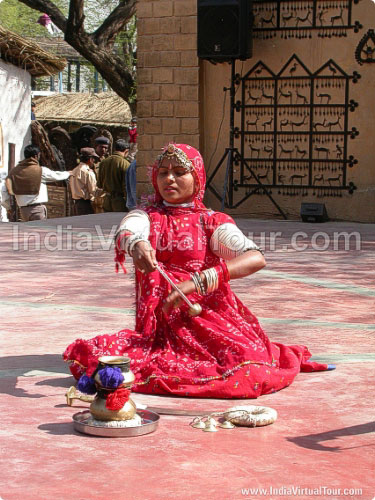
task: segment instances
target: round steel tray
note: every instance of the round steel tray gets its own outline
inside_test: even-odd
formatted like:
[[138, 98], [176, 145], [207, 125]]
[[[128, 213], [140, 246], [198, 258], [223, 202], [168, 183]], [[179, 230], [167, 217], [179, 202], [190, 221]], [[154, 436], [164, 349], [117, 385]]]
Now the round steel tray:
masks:
[[132, 427], [116, 428], [100, 427], [91, 425], [87, 423], [88, 420], [91, 415], [89, 410], [82, 411], [73, 415], [74, 428], [79, 432], [92, 435], [106, 437], [131, 437], [143, 435], [150, 433], [156, 430], [160, 417], [158, 414], [148, 410], [144, 410], [138, 409], [137, 413], [142, 419], [142, 423], [140, 426]]

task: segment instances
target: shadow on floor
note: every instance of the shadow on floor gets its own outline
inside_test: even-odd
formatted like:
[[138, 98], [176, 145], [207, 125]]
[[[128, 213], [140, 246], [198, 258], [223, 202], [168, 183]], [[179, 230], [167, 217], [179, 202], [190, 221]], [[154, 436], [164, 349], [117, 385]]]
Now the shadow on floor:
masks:
[[46, 386], [57, 387], [68, 388], [72, 386], [72, 385], [76, 385], [76, 381], [73, 376], [66, 376], [68, 377], [53, 378], [49, 378], [45, 380], [38, 381], [35, 385], [38, 386]]
[[33, 355], [11, 356], [4, 356], [0, 358], [1, 367], [1, 371], [10, 370], [24, 370], [25, 373], [31, 370], [42, 370], [60, 373], [70, 373], [67, 365], [63, 360], [61, 354], [44, 354], [42, 355]]
[[68, 423], [49, 423], [43, 424], [38, 426], [38, 430], [39, 429], [53, 435], [72, 435], [81, 436], [83, 435], [79, 433], [74, 429], [73, 425], [73, 421]]
[[331, 447], [320, 444], [323, 441], [331, 441], [344, 436], [364, 434], [372, 432], [375, 432], [375, 421], [364, 424], [361, 424], [345, 428], [338, 429], [318, 434], [313, 434], [291, 438], [287, 438], [287, 441], [292, 442], [302, 447], [319, 451], [325, 451], [338, 452], [346, 449], [339, 446], [335, 446]]
[[[42, 394], [31, 394], [22, 388], [17, 386], [19, 376], [28, 378], [28, 372], [35, 370], [55, 373], [60, 374], [65, 372], [69, 374], [68, 366], [64, 363], [60, 354], [45, 354], [42, 355], [8, 356], [0, 357], [1, 368], [0, 373], [0, 393], [7, 394], [16, 397], [39, 398], [46, 397]], [[73, 381], [72, 377], [66, 377], [57, 379], [41, 381], [34, 385], [49, 385], [63, 387], [69, 387]]]

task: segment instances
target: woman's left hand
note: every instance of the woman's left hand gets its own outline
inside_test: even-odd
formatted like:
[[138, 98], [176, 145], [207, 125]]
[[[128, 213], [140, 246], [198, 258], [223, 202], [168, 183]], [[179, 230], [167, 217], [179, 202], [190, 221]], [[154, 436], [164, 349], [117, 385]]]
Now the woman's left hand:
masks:
[[[184, 302], [180, 295], [173, 289], [166, 299], [163, 308], [163, 313], [169, 314], [171, 310], [175, 308], [180, 307], [183, 302]], [[196, 292], [195, 286], [191, 279], [180, 283], [176, 283], [180, 290], [187, 296], [192, 293]]]

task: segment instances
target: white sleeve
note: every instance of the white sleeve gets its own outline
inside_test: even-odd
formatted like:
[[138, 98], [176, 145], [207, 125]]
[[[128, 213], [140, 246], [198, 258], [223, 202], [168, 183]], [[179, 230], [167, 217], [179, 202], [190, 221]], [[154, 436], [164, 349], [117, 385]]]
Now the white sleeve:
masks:
[[130, 255], [135, 244], [139, 241], [150, 241], [148, 240], [150, 233], [150, 220], [148, 216], [144, 211], [140, 210], [133, 210], [123, 218], [120, 224], [116, 234], [115, 241], [123, 232], [130, 233], [129, 236], [125, 237], [121, 243], [121, 247]]
[[231, 223], [226, 223], [219, 226], [214, 232], [211, 237], [210, 246], [211, 251], [217, 256], [226, 260], [230, 260], [250, 250], [255, 250], [263, 252], [252, 240], [248, 239], [236, 225]]
[[10, 197], [4, 181], [0, 181], [0, 203], [5, 209], [10, 210]]
[[54, 171], [46, 167], [41, 167], [42, 169], [42, 176], [41, 181], [44, 182], [55, 182], [65, 180], [69, 178], [70, 176], [70, 172], [66, 171], [63, 172], [59, 171]]

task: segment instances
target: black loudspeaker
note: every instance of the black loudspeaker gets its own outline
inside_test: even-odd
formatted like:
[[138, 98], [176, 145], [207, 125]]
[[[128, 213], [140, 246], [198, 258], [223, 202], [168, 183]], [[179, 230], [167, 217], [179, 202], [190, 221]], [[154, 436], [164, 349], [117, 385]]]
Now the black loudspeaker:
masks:
[[223, 62], [235, 59], [246, 60], [252, 56], [252, 27], [253, 23], [252, 4], [252, 0], [198, 0], [198, 8], [197, 13], [198, 27], [197, 31], [198, 35], [198, 58], [207, 59], [212, 61]]
[[325, 204], [315, 203], [301, 203], [301, 217], [303, 222], [325, 222], [329, 220], [326, 209]]

